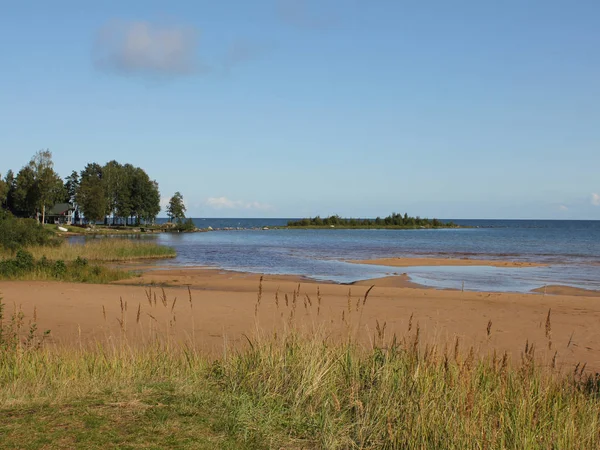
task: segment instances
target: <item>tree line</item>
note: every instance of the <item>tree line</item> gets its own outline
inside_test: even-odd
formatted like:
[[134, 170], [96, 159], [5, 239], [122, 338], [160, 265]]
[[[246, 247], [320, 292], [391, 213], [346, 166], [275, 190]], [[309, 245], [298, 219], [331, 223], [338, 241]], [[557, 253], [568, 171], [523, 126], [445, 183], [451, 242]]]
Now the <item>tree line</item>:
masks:
[[403, 214], [394, 213], [384, 218], [378, 217], [373, 219], [342, 218], [337, 215], [324, 218], [317, 216], [313, 218], [306, 218], [294, 221], [288, 221], [288, 226], [293, 227], [324, 227], [328, 226], [357, 227], [385, 227], [408, 228], [437, 228], [441, 227], [448, 228], [458, 226], [452, 222], [443, 222], [438, 219], [431, 219], [416, 217], [410, 217], [407, 213]]
[[50, 150], [41, 150], [36, 153], [27, 164], [16, 175], [9, 169], [4, 178], [0, 178], [0, 202], [3, 208], [18, 217], [35, 218], [39, 221], [45, 222], [47, 210], [59, 203], [70, 203], [75, 211], [75, 220], [83, 218], [90, 223], [103, 221], [107, 224], [131, 224], [152, 223], [161, 211], [158, 183], [150, 178], [144, 170], [129, 164], [122, 164], [114, 160], [102, 165], [95, 163], [89, 163], [79, 172], [74, 170], [64, 180], [55, 172]]

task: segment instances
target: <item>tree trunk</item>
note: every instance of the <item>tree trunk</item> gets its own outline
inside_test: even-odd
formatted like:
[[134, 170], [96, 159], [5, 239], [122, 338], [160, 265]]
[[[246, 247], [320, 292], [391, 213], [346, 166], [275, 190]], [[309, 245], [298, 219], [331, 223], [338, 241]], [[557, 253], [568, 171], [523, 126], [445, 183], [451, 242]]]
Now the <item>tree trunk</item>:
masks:
[[45, 205], [43, 205], [42, 210], [42, 224], [45, 224]]

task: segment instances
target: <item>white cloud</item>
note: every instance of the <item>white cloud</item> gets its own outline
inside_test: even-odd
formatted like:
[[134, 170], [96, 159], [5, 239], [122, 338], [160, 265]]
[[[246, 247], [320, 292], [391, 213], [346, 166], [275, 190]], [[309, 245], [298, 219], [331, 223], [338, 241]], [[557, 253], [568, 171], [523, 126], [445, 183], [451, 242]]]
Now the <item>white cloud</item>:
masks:
[[559, 205], [559, 210], [564, 211], [568, 211], [569, 208], [567, 206], [563, 205]]
[[206, 200], [205, 204], [209, 207], [216, 209], [244, 209], [263, 210], [263, 211], [272, 209], [272, 206], [267, 204], [261, 203], [256, 201], [248, 202], [240, 200], [232, 200], [225, 197], [211, 197]]
[[142, 21], [132, 22], [113, 21], [108, 23], [98, 31], [94, 49], [94, 58], [96, 66], [100, 68], [126, 74], [136, 74], [166, 76], [175, 76], [186, 75], [207, 69], [198, 60], [196, 52], [198, 31], [194, 28], [180, 25], [157, 25]]
[[591, 196], [591, 201], [592, 205], [596, 206], [600, 206], [600, 194], [596, 193], [592, 193]]

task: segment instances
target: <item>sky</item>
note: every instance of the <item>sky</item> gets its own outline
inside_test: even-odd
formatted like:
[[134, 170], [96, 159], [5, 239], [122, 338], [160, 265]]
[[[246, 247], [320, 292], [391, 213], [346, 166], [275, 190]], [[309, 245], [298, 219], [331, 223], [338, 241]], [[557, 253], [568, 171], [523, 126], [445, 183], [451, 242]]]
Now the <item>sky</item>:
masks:
[[183, 194], [189, 217], [299, 217], [337, 214], [348, 217], [376, 217], [398, 212], [424, 217], [481, 218], [600, 219], [600, 5], [599, 1], [511, 0], [502, 1], [318, 0], [158, 1], [0, 0], [0, 173], [20, 170], [38, 149], [51, 149], [57, 172], [64, 177], [91, 162], [104, 163], [114, 159], [144, 168], [159, 184], [163, 205], [176, 190]]

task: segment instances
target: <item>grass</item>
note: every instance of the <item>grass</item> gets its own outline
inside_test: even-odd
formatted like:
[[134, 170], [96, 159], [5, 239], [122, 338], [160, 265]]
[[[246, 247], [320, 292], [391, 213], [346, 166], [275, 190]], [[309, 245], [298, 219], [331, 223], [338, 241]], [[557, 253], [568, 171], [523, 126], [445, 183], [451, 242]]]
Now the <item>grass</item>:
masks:
[[36, 261], [31, 253], [22, 250], [18, 250], [14, 258], [0, 261], [0, 279], [7, 280], [36, 280], [45, 281], [50, 280], [102, 284], [130, 278], [135, 275], [131, 272], [110, 268], [104, 266], [91, 264], [84, 258], [78, 258], [73, 261], [64, 262], [63, 260], [52, 261], [44, 257]]
[[[45, 344], [33, 320], [28, 322], [18, 308], [6, 319], [0, 335], [0, 417], [0, 432], [3, 448], [77, 447], [92, 448], [362, 448], [454, 449], [475, 448], [497, 449], [596, 448], [600, 447], [600, 382], [598, 375], [586, 376], [581, 366], [566, 376], [536, 365], [533, 346], [527, 344], [520, 361], [510, 362], [506, 354], [483, 359], [476, 358], [472, 349], [463, 352], [457, 341], [442, 350], [421, 341], [419, 327], [410, 325], [405, 336], [387, 336], [385, 323], [377, 323], [369, 347], [359, 345], [350, 322], [361, 318], [368, 294], [355, 303], [349, 299], [345, 317], [340, 323], [303, 330], [294, 320], [302, 308], [320, 311], [321, 299], [302, 299], [296, 291], [288, 297], [276, 295], [275, 302], [282, 315], [282, 326], [270, 331], [257, 327], [244, 346], [224, 347], [223, 355], [213, 359], [192, 343], [179, 343], [169, 337], [168, 329], [175, 326], [175, 299], [147, 291], [148, 305], [138, 308], [135, 322], [126, 325], [127, 306], [121, 303], [120, 334], [90, 347], [79, 343], [60, 347]], [[162, 330], [155, 319], [144, 343], [135, 345], [127, 340], [128, 328], [144, 327], [142, 317], [156, 317], [156, 307], [173, 316]], [[255, 308], [257, 320], [264, 300], [260, 287]], [[551, 317], [548, 313], [547, 330], [551, 330]], [[197, 307], [189, 296], [189, 309]]]
[[[59, 245], [54, 247], [42, 246], [30, 246], [25, 249], [32, 254], [34, 258], [38, 259], [45, 257], [50, 260], [74, 261], [78, 258], [84, 258], [91, 261], [103, 261], [107, 262], [136, 260], [139, 259], [148, 259], [171, 258], [176, 256], [175, 250], [169, 247], [149, 242], [140, 242], [127, 239], [103, 238], [104, 239], [87, 240], [82, 244], [63, 242]], [[6, 257], [12, 256], [11, 252], [6, 251], [2, 254]]]

